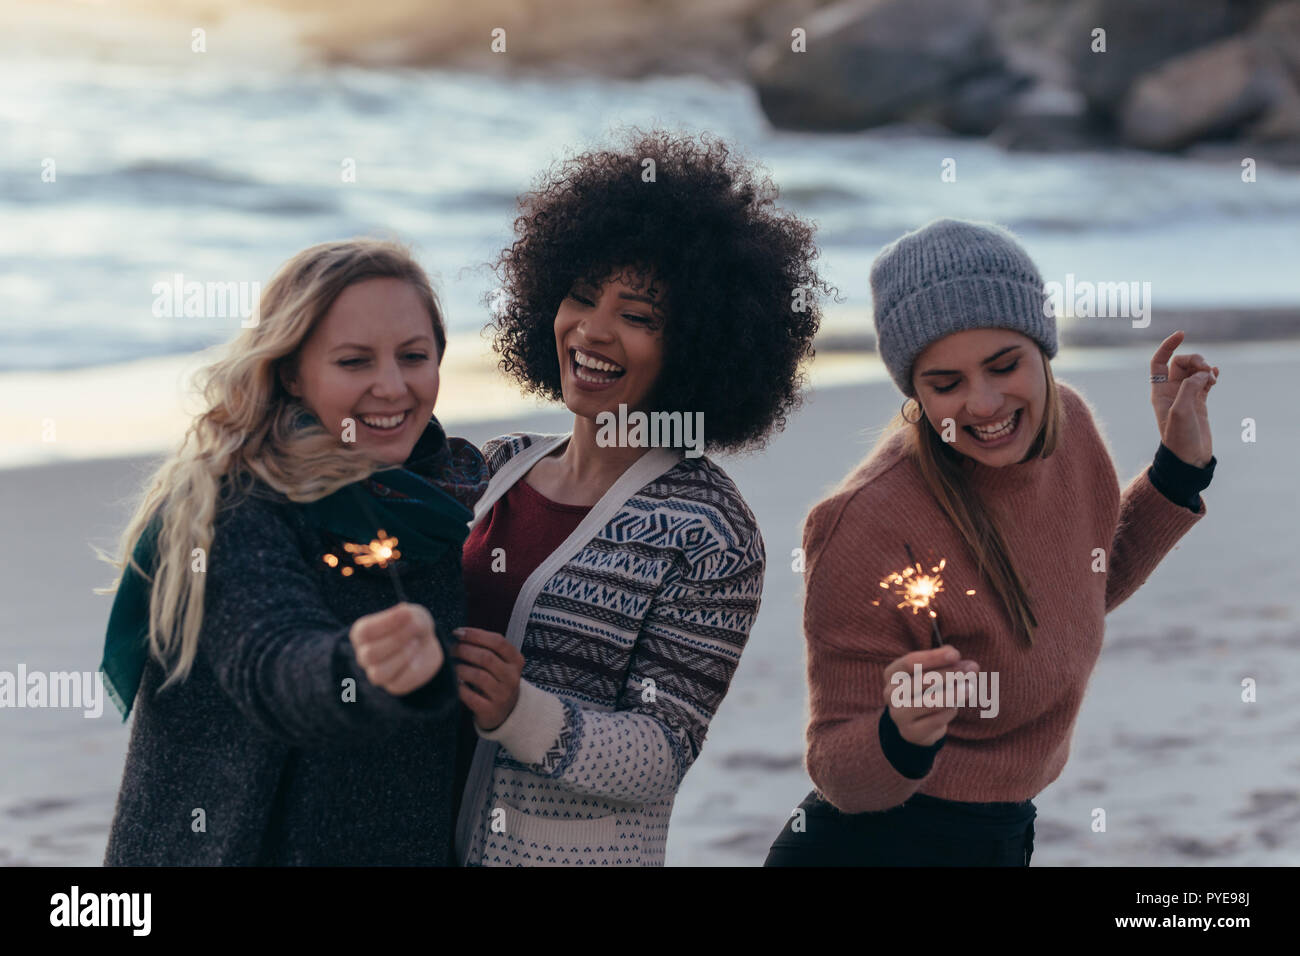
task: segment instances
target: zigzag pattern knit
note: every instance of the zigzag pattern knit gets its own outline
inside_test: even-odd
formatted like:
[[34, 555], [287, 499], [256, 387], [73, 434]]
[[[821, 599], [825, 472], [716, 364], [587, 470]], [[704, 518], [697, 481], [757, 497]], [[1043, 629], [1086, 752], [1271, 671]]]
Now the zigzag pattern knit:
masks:
[[[531, 610], [521, 650], [526, 660], [518, 705], [505, 724], [484, 736], [501, 742], [486, 804], [461, 810], [478, 815], [469, 860], [484, 865], [662, 865], [672, 804], [683, 777], [700, 752], [710, 722], [728, 688], [759, 607], [765, 563], [764, 547], [755, 519], [728, 476], [706, 458], [684, 459], [634, 494], [605, 526], [547, 582]], [[540, 437], [518, 434], [492, 440], [483, 449], [493, 473]]]

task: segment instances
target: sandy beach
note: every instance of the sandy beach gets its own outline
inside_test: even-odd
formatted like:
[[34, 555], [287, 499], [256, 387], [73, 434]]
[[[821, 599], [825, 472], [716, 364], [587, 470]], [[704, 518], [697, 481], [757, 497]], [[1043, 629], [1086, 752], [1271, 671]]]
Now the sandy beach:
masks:
[[[20, 0], [0, 6], [0, 527], [11, 541], [0, 558], [0, 866], [98, 866], [103, 858], [130, 733], [116, 710], [9, 706], [11, 674], [97, 671], [112, 597], [93, 593], [116, 576], [92, 546], [112, 550], [149, 477], [203, 408], [192, 381], [250, 316], [257, 297], [290, 255], [323, 241], [359, 236], [400, 240], [428, 273], [448, 332], [436, 413], [448, 432], [480, 443], [508, 431], [568, 432], [573, 419], [563, 407], [524, 396], [500, 372], [483, 325], [499, 295], [521, 293], [517, 239], [543, 235], [532, 199], [637, 128], [712, 140], [752, 172], [726, 180], [752, 201], [776, 188], [776, 207], [814, 229], [816, 284], [830, 286], [803, 405], [761, 453], [718, 457], [757, 516], [768, 555], [762, 605], [730, 690], [676, 799], [667, 846], [668, 866], [756, 866], [812, 785], [803, 768], [808, 705], [802, 625], [803, 575], [792, 566], [806, 512], [868, 453], [902, 399], [874, 351], [872, 264], [886, 244], [937, 217], [1003, 224], [1023, 242], [1055, 310], [1060, 348], [1052, 369], [1093, 405], [1123, 486], [1147, 468], [1159, 443], [1148, 390], [1149, 357], [1171, 331], [1223, 371], [1208, 403], [1218, 464], [1203, 519], [1110, 617], [1061, 776], [1037, 796], [1036, 867], [1300, 865], [1300, 507], [1300, 422], [1286, 401], [1300, 355], [1300, 0], [1208, 4], [1195, 16], [1172, 0], [1001, 0], [985, 3], [890, 0], [553, 0], [545, 6], [512, 0], [374, 0], [363, 9], [308, 0]], [[594, 205], [632, 260], [654, 263], [659, 248], [724, 249], [738, 236], [703, 203], [674, 218], [670, 242], [652, 241], [650, 192], [690, 185], [672, 159]], [[550, 279], [593, 259], [575, 239]], [[747, 296], [727, 295], [715, 308], [745, 314]], [[862, 587], [877, 593], [878, 570], [862, 560]]]
[[[1034, 865], [1294, 865], [1300, 862], [1300, 759], [1294, 745], [1300, 708], [1290, 690], [1300, 678], [1300, 604], [1295, 589], [1300, 532], [1295, 485], [1300, 429], [1283, 402], [1283, 388], [1300, 360], [1300, 343], [1189, 344], [1224, 370], [1210, 403], [1218, 466], [1205, 520], [1183, 540], [1137, 594], [1108, 618], [1105, 650], [1091, 681], [1065, 773], [1040, 795]], [[812, 787], [802, 768], [806, 696], [800, 615], [801, 577], [790, 568], [805, 510], [864, 455], [901, 400], [873, 355], [827, 352], [816, 361], [805, 405], [762, 454], [718, 459], [745, 494], [763, 530], [769, 559], [762, 608], [735, 680], [677, 800], [668, 847], [668, 865], [759, 865], [790, 810]], [[118, 368], [116, 390], [89, 404], [83, 391], [59, 389], [59, 373], [33, 374], [29, 387], [7, 375], [0, 383], [7, 450], [0, 477], [0, 525], [11, 543], [0, 560], [0, 669], [89, 670], [97, 666], [110, 599], [90, 590], [111, 580], [111, 569], [95, 560], [89, 542], [110, 546], [160, 446], [186, 421], [178, 405], [165, 403], [183, 361], [157, 360], [152, 377]], [[0, 864], [96, 865], [102, 857], [127, 741], [127, 730], [110, 704], [98, 720], [70, 710], [0, 709]], [[1123, 484], [1148, 464], [1158, 440], [1147, 394], [1146, 363], [1159, 335], [1147, 335], [1141, 348], [1065, 349], [1054, 364], [1057, 377], [1079, 388], [1096, 408]], [[508, 430], [567, 431], [569, 418], [520, 398], [480, 361], [477, 373], [448, 366], [437, 411], [449, 431], [479, 442]], [[162, 396], [156, 422], [130, 417], [143, 394]], [[1258, 703], [1241, 703], [1241, 681], [1258, 681]], [[55, 418], [57, 441], [40, 443], [41, 418]], [[1108, 812], [1107, 832], [1091, 832], [1095, 807]], [[1257, 442], [1241, 441], [1243, 418], [1257, 422]]]
[[[117, 364], [62, 370], [0, 372], [0, 469], [53, 463], [164, 454], [182, 439], [195, 411], [202, 407], [192, 388], [194, 373], [220, 355], [221, 346], [197, 352], [140, 359]], [[489, 339], [481, 333], [449, 333], [448, 346], [441, 365], [437, 415], [446, 422], [513, 421], [545, 410], [543, 402], [524, 396], [497, 370]], [[846, 312], [834, 318], [832, 331], [812, 373], [818, 385], [825, 386], [853, 381], [884, 380], [884, 369], [860, 338], [861, 330], [870, 325], [870, 318], [858, 312]]]

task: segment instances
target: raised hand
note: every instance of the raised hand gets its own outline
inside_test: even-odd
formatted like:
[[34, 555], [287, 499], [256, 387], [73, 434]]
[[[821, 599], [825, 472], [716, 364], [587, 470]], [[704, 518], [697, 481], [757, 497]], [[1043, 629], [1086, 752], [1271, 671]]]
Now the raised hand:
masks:
[[1197, 467], [1206, 467], [1213, 456], [1207, 406], [1207, 395], [1217, 380], [1220, 368], [1208, 364], [1200, 354], [1195, 353], [1175, 356], [1174, 352], [1185, 336], [1180, 329], [1167, 337], [1156, 350], [1150, 364], [1152, 394], [1151, 398], [1161, 439], [1165, 446], [1184, 462]]

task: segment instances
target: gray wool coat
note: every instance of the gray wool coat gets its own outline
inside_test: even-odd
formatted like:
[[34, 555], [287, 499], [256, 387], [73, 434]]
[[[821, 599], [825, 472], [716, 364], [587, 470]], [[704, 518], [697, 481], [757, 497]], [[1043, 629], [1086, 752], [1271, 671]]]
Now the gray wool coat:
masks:
[[[207, 564], [204, 619], [194, 669], [187, 680], [162, 691], [163, 667], [150, 658], [136, 699], [130, 744], [105, 857], [105, 865], [447, 865], [451, 863], [453, 790], [459, 704], [451, 658], [451, 630], [465, 623], [460, 548], [452, 547], [436, 562], [399, 562], [405, 597], [430, 609], [448, 662], [431, 682], [408, 696], [395, 697], [369, 683], [355, 658], [348, 634], [352, 621], [398, 602], [388, 569], [359, 569], [347, 579], [321, 559], [340, 544], [306, 524], [293, 504], [262, 485], [261, 490], [218, 516]], [[471, 508], [486, 482], [486, 468], [474, 446], [452, 438], [462, 472], [482, 466], [483, 484], [446, 489]], [[355, 682], [355, 701], [343, 700], [348, 678]]]

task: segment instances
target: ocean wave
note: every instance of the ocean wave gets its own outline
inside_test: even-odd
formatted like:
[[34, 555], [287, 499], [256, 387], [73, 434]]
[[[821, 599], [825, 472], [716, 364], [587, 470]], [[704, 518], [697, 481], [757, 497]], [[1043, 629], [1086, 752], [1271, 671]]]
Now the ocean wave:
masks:
[[101, 172], [76, 172], [60, 169], [57, 190], [33, 176], [3, 176], [0, 199], [18, 204], [82, 206], [89, 204], [115, 207], [210, 206], [263, 215], [324, 215], [338, 212], [338, 199], [324, 189], [260, 181], [249, 172], [240, 172], [196, 162], [161, 160], [141, 160]]
[[127, 180], [138, 180], [151, 183], [168, 183], [182, 185], [255, 186], [262, 184], [244, 172], [238, 172], [191, 160], [141, 159], [128, 164], [111, 174]]

